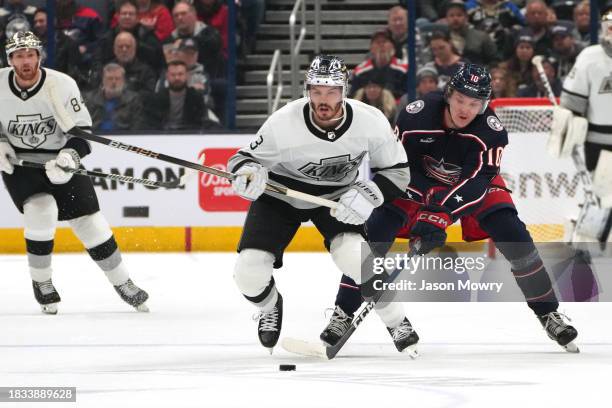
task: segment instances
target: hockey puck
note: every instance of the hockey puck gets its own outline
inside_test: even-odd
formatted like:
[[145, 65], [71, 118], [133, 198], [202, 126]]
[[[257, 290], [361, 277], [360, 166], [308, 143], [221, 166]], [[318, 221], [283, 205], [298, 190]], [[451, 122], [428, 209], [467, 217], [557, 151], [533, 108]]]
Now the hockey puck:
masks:
[[296, 369], [296, 365], [290, 364], [283, 364], [279, 365], [279, 370], [282, 371], [295, 371]]

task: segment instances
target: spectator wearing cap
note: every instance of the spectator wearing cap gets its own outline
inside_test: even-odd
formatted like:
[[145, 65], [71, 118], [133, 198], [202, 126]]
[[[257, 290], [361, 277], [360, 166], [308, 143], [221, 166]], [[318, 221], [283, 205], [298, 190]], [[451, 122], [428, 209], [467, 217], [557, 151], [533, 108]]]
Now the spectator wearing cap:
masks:
[[103, 68], [102, 83], [101, 87], [97, 90], [85, 94], [86, 105], [92, 117], [92, 121], [93, 129], [97, 131], [136, 131], [142, 129], [144, 125], [143, 105], [139, 95], [136, 92], [126, 89], [125, 82], [125, 71], [123, 67], [115, 63], [109, 63]]
[[575, 62], [577, 55], [581, 52], [583, 48], [576, 40], [574, 36], [574, 26], [572, 22], [560, 20], [550, 29], [553, 45], [551, 56], [557, 60], [557, 76], [563, 81], [571, 70]]
[[113, 59], [113, 47], [116, 36], [121, 32], [130, 32], [137, 41], [137, 56], [139, 60], [147, 64], [157, 72], [161, 70], [163, 63], [162, 49], [161, 44], [153, 31], [139, 22], [138, 15], [138, 3], [134, 0], [120, 0], [117, 13], [118, 18], [116, 26], [107, 32], [101, 40], [95, 57], [98, 64], [105, 64]]
[[[517, 97], [531, 97], [544, 98], [548, 97], [548, 93], [545, 84], [541, 81], [539, 73], [536, 67], [532, 65], [531, 72], [532, 80], [530, 84], [526, 86], [519, 86], [517, 93]], [[556, 66], [555, 68], [556, 61], [549, 57], [543, 58], [542, 65], [546, 75], [550, 84], [555, 97], [559, 97], [562, 89], [562, 82], [556, 75]]]
[[549, 4], [550, 8], [554, 10], [556, 17], [561, 20], [571, 20], [573, 17], [573, 13], [574, 9], [580, 0], [552, 0]]
[[171, 34], [166, 41], [174, 43], [177, 39], [192, 38], [198, 43], [199, 58], [199, 62], [204, 65], [210, 78], [221, 78], [225, 77], [225, 65], [222, 50], [222, 43], [220, 34], [214, 27], [210, 26], [203, 22], [198, 20], [196, 10], [194, 6], [184, 1], [179, 1], [175, 5], [172, 11], [173, 18], [176, 28]]
[[576, 30], [579, 36], [579, 42], [584, 48], [590, 45], [590, 0], [584, 0], [577, 4], [573, 11], [573, 19]]
[[228, 35], [228, 9], [224, 1], [220, 0], [195, 0], [194, 3], [197, 13], [198, 19], [215, 28], [221, 36], [224, 57], [227, 57]]
[[430, 39], [429, 45], [434, 57], [433, 61], [424, 66], [434, 68], [438, 75], [438, 89], [443, 90], [450, 79], [457, 70], [467, 61], [458, 54], [452, 42], [449, 33], [438, 31], [433, 33]]
[[395, 98], [391, 92], [385, 88], [385, 79], [381, 72], [371, 75], [367, 79], [367, 83], [354, 94], [354, 99], [361, 101], [378, 109], [386, 116], [390, 123], [393, 123], [396, 113], [396, 107]]
[[120, 33], [115, 37], [113, 50], [114, 54], [114, 61], [125, 69], [126, 88], [140, 94], [142, 99], [146, 101], [148, 96], [153, 93], [156, 81], [156, 76], [152, 68], [137, 58], [137, 43], [135, 37], [129, 32], [125, 31]]
[[407, 64], [403, 64], [394, 56], [395, 50], [391, 35], [388, 30], [378, 30], [372, 35], [370, 46], [370, 53], [371, 57], [359, 64], [353, 71], [351, 81], [351, 96], [368, 83], [368, 77], [372, 75], [381, 73], [385, 80], [385, 88], [391, 91], [395, 98], [399, 98], [405, 92], [407, 80], [407, 72], [408, 68]]
[[76, 0], [56, 0], [56, 6], [57, 30], [63, 30], [63, 33], [77, 43], [80, 52], [83, 56], [84, 61], [91, 64], [99, 39], [103, 36], [105, 29], [102, 19], [98, 13], [93, 9], [89, 7], [77, 5]]
[[184, 130], [200, 131], [206, 129], [218, 128], [220, 124], [210, 117], [202, 96], [199, 91], [187, 85], [188, 79], [187, 65], [182, 61], [171, 61], [168, 65], [166, 74], [169, 88], [159, 90], [150, 100], [146, 107], [149, 127], [154, 130], [167, 130], [171, 131]]
[[[434, 66], [424, 66], [417, 71], [416, 76], [416, 98], [420, 98], [429, 93], [439, 91], [438, 86], [438, 73]], [[394, 124], [396, 122], [400, 112], [404, 110], [408, 104], [413, 101], [408, 99], [408, 94], [406, 93], [400, 98], [394, 120]]]
[[[168, 61], [173, 61], [177, 60], [185, 63], [188, 73], [187, 85], [201, 92], [201, 93], [208, 108], [215, 109], [214, 101], [210, 94], [210, 85], [208, 76], [205, 71], [204, 67], [198, 61], [198, 46], [192, 38], [187, 39], [177, 40], [176, 51]], [[159, 79], [156, 86], [156, 92], [162, 89], [168, 88], [168, 83], [165, 69]]]
[[499, 65], [507, 71], [508, 75], [512, 77], [510, 83], [512, 87], [528, 86], [532, 83], [531, 70], [533, 65], [531, 61], [534, 55], [534, 41], [528, 30], [524, 30], [515, 40], [515, 45], [512, 56], [510, 58]]
[[[144, 27], [153, 32], [159, 41], [161, 42], [165, 41], [174, 29], [174, 23], [169, 10], [160, 0], [137, 0], [138, 8], [138, 13], [137, 17], [140, 24]], [[119, 17], [118, 12], [114, 14], [111, 23], [111, 28], [115, 28], [118, 23]]]
[[461, 0], [450, 0], [446, 6], [446, 20], [449, 27], [452, 42], [459, 54], [471, 62], [484, 65], [489, 65], [495, 63], [500, 59], [497, 54], [497, 50], [495, 44], [489, 35], [484, 32], [470, 27], [468, 23], [468, 16], [465, 3]]
[[470, 23], [477, 29], [486, 32], [494, 41], [498, 50], [503, 50], [512, 46], [512, 30], [524, 26], [525, 22], [524, 18], [518, 6], [510, 1], [502, 0], [466, 0], [466, 7]]

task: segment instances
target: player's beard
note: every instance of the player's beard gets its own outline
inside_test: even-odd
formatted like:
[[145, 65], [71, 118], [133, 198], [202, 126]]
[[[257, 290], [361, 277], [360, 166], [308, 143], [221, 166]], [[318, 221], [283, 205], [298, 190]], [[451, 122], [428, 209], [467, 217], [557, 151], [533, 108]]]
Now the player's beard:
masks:
[[36, 76], [38, 71], [38, 67], [33, 65], [28, 64], [21, 67], [14, 67], [15, 73], [18, 77], [20, 79], [25, 82], [33, 81], [34, 80]]
[[340, 119], [336, 117], [342, 108], [342, 102], [339, 102], [334, 109], [329, 104], [321, 103], [316, 105], [313, 103], [311, 104], [314, 114], [319, 121], [329, 121], [335, 119]]

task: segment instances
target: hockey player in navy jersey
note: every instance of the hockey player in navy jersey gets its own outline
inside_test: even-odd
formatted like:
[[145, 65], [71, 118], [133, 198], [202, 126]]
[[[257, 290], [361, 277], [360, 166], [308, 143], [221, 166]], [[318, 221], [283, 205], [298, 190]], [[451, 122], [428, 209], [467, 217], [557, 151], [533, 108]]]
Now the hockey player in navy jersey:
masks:
[[[570, 352], [578, 352], [577, 347], [572, 342], [577, 336], [577, 330], [565, 322], [565, 316], [557, 312], [558, 304], [550, 279], [526, 226], [519, 218], [511, 197], [500, 174], [500, 165], [504, 148], [508, 142], [507, 133], [497, 116], [488, 106], [491, 93], [491, 80], [489, 72], [483, 67], [473, 64], [466, 64], [453, 76], [443, 93], [432, 93], [408, 105], [398, 118], [396, 130], [407, 152], [411, 173], [411, 181], [404, 197], [376, 209], [366, 224], [369, 242], [389, 243], [382, 253], [389, 249], [396, 236], [410, 238], [410, 245], [422, 255], [444, 245], [447, 237], [446, 228], [457, 220], [461, 221], [463, 237], [468, 242], [490, 237], [510, 264], [512, 272], [530, 308], [534, 311], [549, 337]], [[321, 334], [321, 340], [333, 345], [348, 328], [353, 314], [361, 304], [359, 286], [343, 275], [336, 301], [336, 310], [329, 324]]]

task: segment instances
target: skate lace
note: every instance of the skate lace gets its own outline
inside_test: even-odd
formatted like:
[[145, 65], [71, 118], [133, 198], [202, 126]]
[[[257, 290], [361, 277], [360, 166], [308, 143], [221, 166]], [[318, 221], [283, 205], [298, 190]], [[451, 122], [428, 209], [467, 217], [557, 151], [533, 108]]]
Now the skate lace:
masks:
[[46, 281], [37, 283], [37, 285], [40, 291], [43, 295], [47, 295], [55, 292], [55, 289], [50, 279]]
[[124, 295], [128, 297], [132, 297], [136, 295], [139, 291], [140, 289], [130, 280], [127, 281], [127, 282], [119, 286], [118, 287], [118, 288]]
[[261, 311], [253, 315], [253, 320], [260, 322], [259, 331], [278, 331], [277, 323], [278, 321], [278, 310], [275, 306], [270, 312], [265, 312]]
[[410, 335], [413, 331], [413, 327], [409, 324], [403, 323], [394, 329], [392, 329], [392, 337], [395, 342], [402, 340], [410, 336]]
[[566, 315], [562, 313], [558, 312], [552, 312], [547, 315], [547, 318], [545, 328], [547, 331], [552, 330], [557, 334], [563, 330], [569, 325], [563, 320], [566, 319], [569, 323], [572, 320]]
[[327, 327], [327, 330], [331, 331], [332, 333], [340, 336], [343, 335], [346, 330], [352, 319], [349, 315], [347, 315], [341, 308], [337, 307], [334, 309], [326, 309], [326, 315], [331, 311], [333, 311], [330, 322]]

